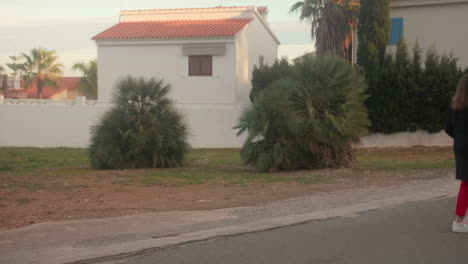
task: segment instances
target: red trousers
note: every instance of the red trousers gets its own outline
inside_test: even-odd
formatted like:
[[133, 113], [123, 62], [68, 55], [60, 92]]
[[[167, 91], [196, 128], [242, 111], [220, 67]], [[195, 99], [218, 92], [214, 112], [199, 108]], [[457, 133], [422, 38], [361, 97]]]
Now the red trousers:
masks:
[[463, 217], [467, 214], [466, 213], [468, 206], [468, 181], [461, 181], [460, 189], [457, 200], [456, 213], [457, 216]]

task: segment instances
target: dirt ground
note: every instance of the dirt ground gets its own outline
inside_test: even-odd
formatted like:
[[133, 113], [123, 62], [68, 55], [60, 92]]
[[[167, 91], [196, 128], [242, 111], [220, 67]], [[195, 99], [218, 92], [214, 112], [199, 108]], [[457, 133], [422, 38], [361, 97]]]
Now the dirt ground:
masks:
[[208, 183], [171, 187], [158, 185], [140, 186], [117, 184], [114, 177], [94, 177], [91, 184], [87, 179], [63, 178], [52, 183], [55, 188], [0, 188], [0, 230], [22, 227], [41, 222], [118, 216], [148, 212], [155, 212], [181, 210], [201, 210], [245, 206], [253, 206], [268, 202], [301, 196], [358, 188], [398, 185], [410, 180], [443, 177], [453, 174], [453, 169], [444, 169], [376, 172], [372, 171], [361, 171], [358, 175], [350, 169], [340, 169], [338, 170], [324, 170], [328, 181], [319, 183], [305, 184], [294, 182], [257, 182], [245, 184], [231, 184], [213, 181]]

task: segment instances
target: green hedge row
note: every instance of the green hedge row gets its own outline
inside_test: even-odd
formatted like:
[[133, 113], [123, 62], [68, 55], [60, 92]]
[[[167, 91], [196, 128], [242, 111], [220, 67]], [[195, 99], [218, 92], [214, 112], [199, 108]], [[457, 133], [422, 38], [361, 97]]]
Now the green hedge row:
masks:
[[[411, 47], [402, 41], [395, 52], [386, 56], [379, 71], [376, 71], [373, 81], [369, 83], [367, 91], [368, 98], [366, 103], [372, 125], [370, 131], [376, 133], [392, 133], [404, 131], [414, 131], [420, 129], [432, 132], [438, 132], [444, 127], [451, 98], [455, 91], [458, 81], [464, 72], [468, 72], [468, 68], [463, 71], [457, 65], [458, 59], [451, 55], [440, 55], [434, 49], [423, 53], [418, 43]], [[291, 75], [293, 66], [286, 59], [282, 59], [269, 66], [254, 68], [252, 80], [252, 87], [250, 98], [253, 103], [259, 92], [273, 82], [280, 79]]]
[[457, 65], [457, 59], [452, 55], [441, 55], [433, 50], [429, 50], [424, 55], [418, 43], [409, 49], [405, 42], [400, 42], [394, 55], [387, 55], [384, 61], [375, 84], [368, 87], [368, 95], [367, 104], [372, 125], [370, 130], [374, 132], [391, 133], [403, 131], [413, 131], [420, 129], [432, 132], [437, 132], [444, 128], [451, 97], [463, 72]]

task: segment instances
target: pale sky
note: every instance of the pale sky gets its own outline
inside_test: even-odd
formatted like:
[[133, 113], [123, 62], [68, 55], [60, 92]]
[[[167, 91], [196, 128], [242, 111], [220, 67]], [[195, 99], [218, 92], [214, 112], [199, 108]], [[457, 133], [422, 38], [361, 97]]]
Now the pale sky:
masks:
[[90, 39], [96, 34], [117, 23], [120, 10], [182, 8], [225, 6], [244, 6], [248, 5], [269, 6], [269, 15], [268, 19], [273, 30], [280, 40], [282, 44], [279, 49], [279, 56], [296, 57], [313, 50], [313, 43], [310, 37], [310, 25], [305, 22], [299, 22], [297, 16], [289, 13], [289, 7], [298, 0], [147, 0], [19, 0], [0, 0], [0, 64], [6, 68], [5, 63], [10, 62], [9, 56], [23, 52], [28, 53], [32, 48], [39, 47], [55, 50], [65, 65], [65, 76], [79, 76], [79, 73], [71, 71], [70, 67], [76, 62], [87, 61], [96, 57], [97, 51], [95, 43]]

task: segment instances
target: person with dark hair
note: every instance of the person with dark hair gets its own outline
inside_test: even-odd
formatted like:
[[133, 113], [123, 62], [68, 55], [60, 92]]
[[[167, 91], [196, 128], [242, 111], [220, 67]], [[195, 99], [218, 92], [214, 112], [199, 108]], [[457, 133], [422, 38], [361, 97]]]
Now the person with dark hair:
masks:
[[464, 74], [460, 80], [451, 102], [451, 106], [445, 130], [447, 134], [453, 138], [453, 149], [455, 157], [456, 169], [456, 179], [461, 180], [460, 188], [457, 200], [456, 211], [456, 216], [452, 226], [452, 232], [468, 232], [468, 223], [464, 222], [464, 220], [468, 206], [468, 74]]

